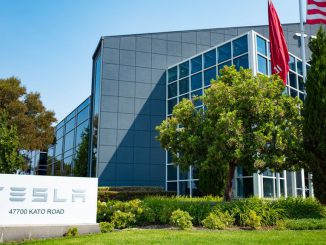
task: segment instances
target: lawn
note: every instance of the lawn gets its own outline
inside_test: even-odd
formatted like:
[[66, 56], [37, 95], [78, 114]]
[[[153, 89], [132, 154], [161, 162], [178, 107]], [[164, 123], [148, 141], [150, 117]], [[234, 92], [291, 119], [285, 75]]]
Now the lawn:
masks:
[[173, 230], [164, 230], [123, 230], [104, 234], [86, 235], [77, 237], [30, 241], [20, 244], [40, 244], [45, 245], [49, 244], [53, 245], [72, 244], [137, 244], [145, 245], [150, 244], [216, 244], [276, 244], [326, 244], [326, 230], [304, 231], [289, 231], [291, 230], [281, 231], [273, 230], [269, 231], [265, 230], [259, 231], [242, 230], [226, 231], [194, 230], [189, 231]]

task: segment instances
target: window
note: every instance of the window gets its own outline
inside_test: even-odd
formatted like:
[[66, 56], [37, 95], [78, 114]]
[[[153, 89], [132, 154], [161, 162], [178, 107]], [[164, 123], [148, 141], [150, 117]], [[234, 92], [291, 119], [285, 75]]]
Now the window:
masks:
[[192, 74], [197, 72], [201, 70], [202, 70], [202, 57], [201, 55], [196, 57], [192, 59], [191, 60], [191, 72]]
[[261, 54], [265, 55], [266, 57], [267, 53], [266, 44], [266, 40], [265, 40], [259, 36], [257, 36], [257, 51]]
[[295, 60], [295, 58], [294, 57], [290, 55], [289, 66], [289, 67], [292, 71], [296, 71]]
[[77, 116], [77, 123], [78, 125], [84, 121], [89, 118], [89, 108], [88, 106], [80, 112]]
[[168, 98], [171, 98], [177, 96], [177, 82], [175, 82], [168, 85]]
[[267, 59], [263, 57], [260, 55], [258, 55], [258, 71], [266, 75], [268, 74], [267, 69]]
[[177, 182], [169, 182], [168, 181], [167, 186], [168, 191], [172, 191], [177, 192]]
[[218, 47], [218, 63], [224, 62], [225, 61], [231, 59], [231, 43], [227, 43], [220, 47]]
[[190, 195], [190, 182], [188, 181], [180, 181], [179, 184], [179, 195]]
[[65, 135], [65, 139], [64, 150], [65, 151], [72, 149], [74, 144], [74, 131], [71, 131], [71, 132]]
[[89, 126], [89, 120], [86, 121], [80, 125], [78, 127], [76, 131], [76, 147], [78, 147], [81, 143], [83, 140], [87, 140], [88, 142], [88, 137], [87, 130]]
[[204, 71], [204, 85], [207, 86], [211, 84], [211, 80], [214, 79], [215, 81], [216, 77], [216, 67], [211, 68], [209, 69]]
[[182, 171], [179, 167], [179, 180], [185, 180], [190, 179], [189, 172], [190, 171]]
[[55, 154], [57, 158], [61, 158], [61, 156], [58, 156], [62, 154], [63, 138], [62, 138], [58, 140], [57, 140], [55, 148]]
[[174, 67], [169, 69], [168, 72], [168, 82], [171, 82], [177, 80], [177, 66]]
[[70, 120], [75, 117], [75, 111], [74, 111], [68, 115], [65, 119], [65, 123], [66, 122]]
[[303, 69], [302, 62], [298, 60], [297, 61], [297, 70], [298, 74], [303, 75]]
[[195, 90], [202, 87], [202, 74], [201, 72], [197, 74], [192, 76], [191, 79], [191, 90]]
[[179, 65], [179, 78], [181, 78], [185, 77], [189, 75], [189, 61], [187, 61]]
[[291, 72], [289, 74], [290, 86], [294, 88], [297, 88], [297, 85], [296, 74]]
[[[203, 95], [203, 91], [204, 90], [201, 89], [197, 90], [191, 93], [191, 97], [192, 99]], [[198, 99], [195, 99], [194, 102], [195, 107], [200, 106], [202, 105], [202, 101]]]
[[207, 68], [212, 66], [216, 64], [216, 51], [215, 49], [210, 51], [209, 51], [204, 54], [204, 68]]
[[75, 118], [72, 118], [71, 120], [66, 123], [66, 127], [65, 132], [66, 133], [70, 132], [73, 128], [74, 130], [75, 124]]
[[168, 180], [177, 180], [177, 167], [176, 167], [173, 165], [169, 165], [167, 166], [168, 170]]
[[220, 70], [222, 69], [226, 66], [232, 66], [232, 65], [231, 61], [228, 61], [223, 63], [219, 65], [218, 66], [218, 75], [220, 76], [221, 75]]
[[56, 134], [56, 139], [60, 139], [63, 135], [64, 131], [64, 127], [60, 127], [62, 128], [57, 129]]
[[298, 76], [298, 80], [299, 88], [300, 91], [304, 92], [304, 88], [305, 86], [304, 85], [303, 78]]
[[187, 94], [184, 94], [180, 96], [179, 97], [179, 102], [181, 102], [184, 98], [189, 99], [189, 93], [185, 93]]
[[233, 41], [233, 57], [235, 57], [245, 53], [248, 52], [248, 46], [247, 35], [244, 36], [239, 38]]
[[90, 98], [89, 98], [85, 100], [82, 104], [78, 106], [77, 111], [79, 112], [85, 108], [90, 102]]
[[189, 78], [185, 78], [181, 80], [179, 80], [179, 94], [181, 94], [189, 92]]
[[236, 69], [239, 70], [240, 70], [240, 67], [243, 67], [245, 69], [249, 68], [248, 59], [248, 55], [244, 55], [238, 58], [234, 59], [233, 64], [234, 64]]
[[177, 98], [173, 98], [175, 99], [170, 99], [168, 102], [168, 114], [172, 114], [173, 108], [177, 103]]
[[237, 197], [245, 198], [253, 196], [253, 178], [251, 177], [247, 178], [238, 178], [236, 179], [237, 183]]
[[290, 90], [290, 94], [292, 97], [296, 97], [298, 94], [297, 90], [291, 89]]

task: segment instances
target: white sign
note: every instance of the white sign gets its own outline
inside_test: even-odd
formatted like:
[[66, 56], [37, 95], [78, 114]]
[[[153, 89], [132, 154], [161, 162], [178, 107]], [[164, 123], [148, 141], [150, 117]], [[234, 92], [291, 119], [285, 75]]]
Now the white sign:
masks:
[[96, 223], [97, 196], [98, 178], [67, 177], [43, 176], [20, 175], [0, 174], [0, 225], [27, 224], [69, 224]]

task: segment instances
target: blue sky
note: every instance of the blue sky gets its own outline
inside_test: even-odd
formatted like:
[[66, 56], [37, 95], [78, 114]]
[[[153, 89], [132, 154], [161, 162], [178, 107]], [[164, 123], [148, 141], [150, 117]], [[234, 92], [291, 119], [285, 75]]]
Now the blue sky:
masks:
[[[267, 0], [196, 0], [76, 0], [0, 0], [0, 78], [15, 76], [19, 78], [29, 91], [37, 91], [41, 93], [42, 100], [48, 109], [55, 111], [57, 119], [61, 120], [90, 94], [92, 63], [92, 55], [101, 36], [112, 35], [197, 29], [267, 24]], [[274, 4], [277, 10], [282, 23], [293, 23], [299, 21], [299, 0], [273, 0]]]

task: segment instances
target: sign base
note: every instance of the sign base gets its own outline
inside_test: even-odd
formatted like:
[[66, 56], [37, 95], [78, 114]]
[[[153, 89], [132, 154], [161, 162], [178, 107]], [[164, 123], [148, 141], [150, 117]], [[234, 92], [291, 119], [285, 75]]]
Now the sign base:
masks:
[[68, 224], [70, 225], [61, 224], [63, 225], [12, 225], [0, 226], [0, 243], [12, 241], [17, 241], [35, 239], [48, 238], [61, 237], [67, 232], [69, 228], [78, 228], [78, 234], [100, 233], [99, 224], [78, 224], [74, 225]]

